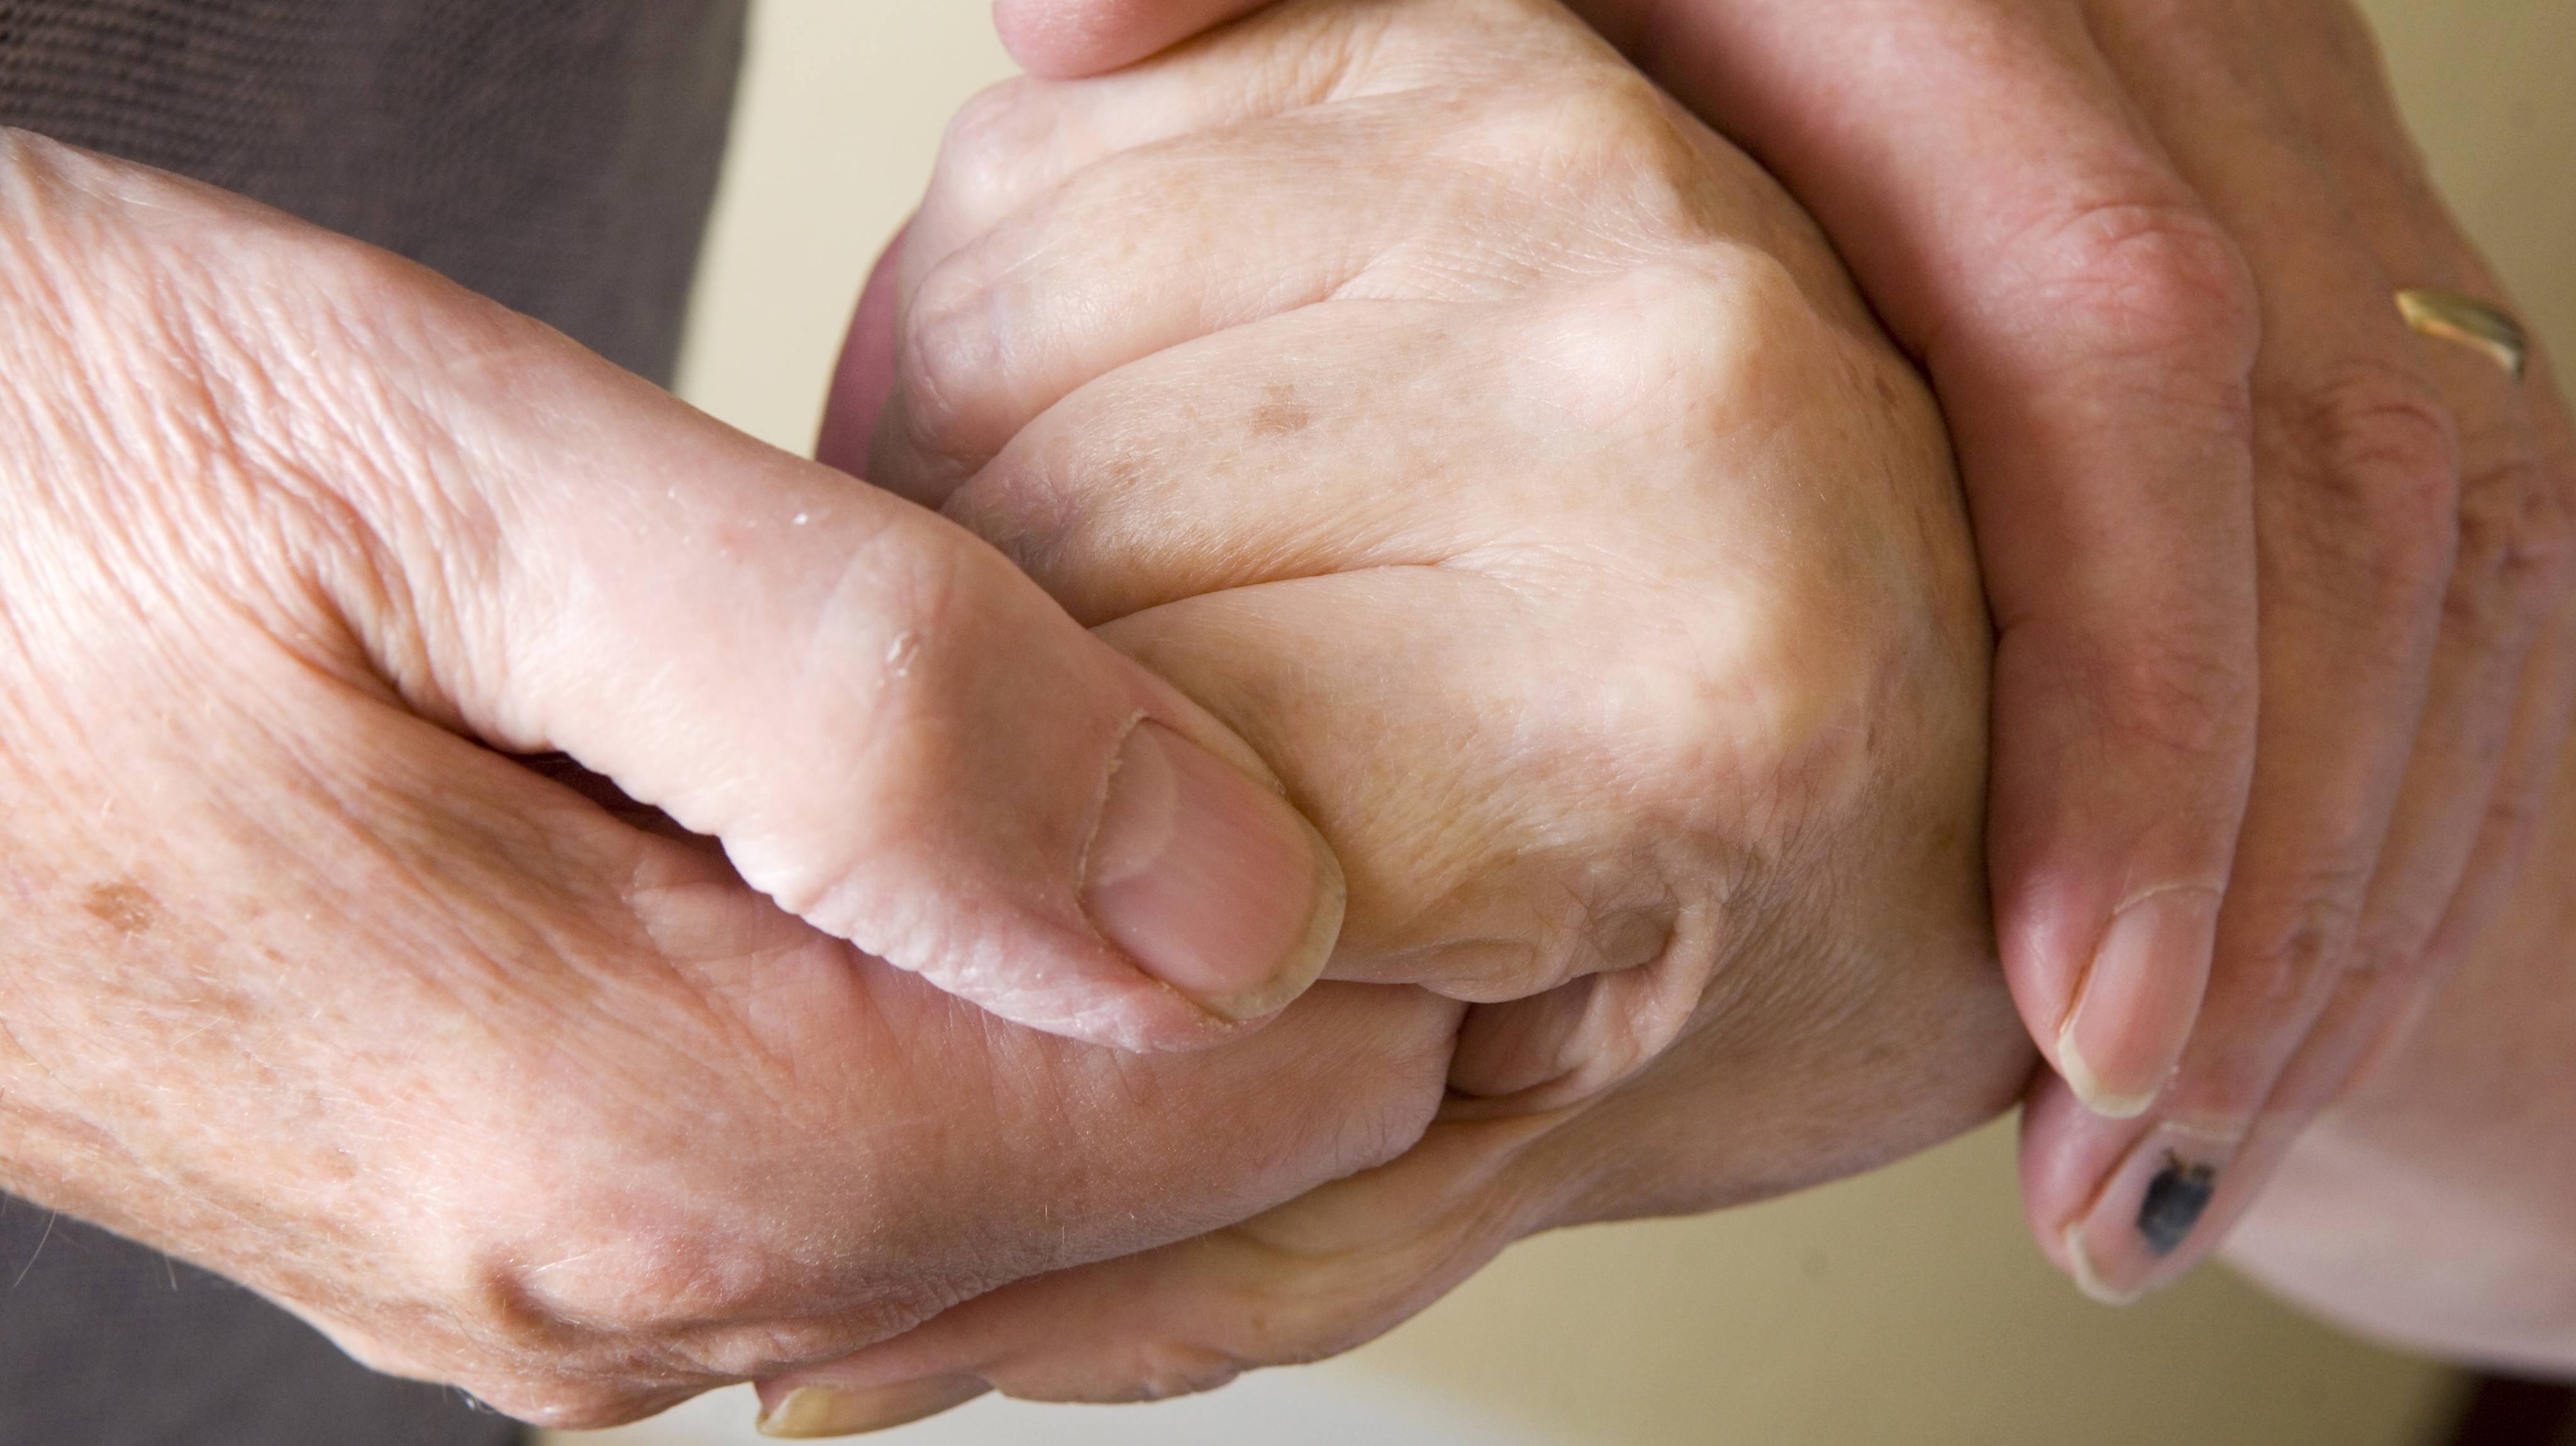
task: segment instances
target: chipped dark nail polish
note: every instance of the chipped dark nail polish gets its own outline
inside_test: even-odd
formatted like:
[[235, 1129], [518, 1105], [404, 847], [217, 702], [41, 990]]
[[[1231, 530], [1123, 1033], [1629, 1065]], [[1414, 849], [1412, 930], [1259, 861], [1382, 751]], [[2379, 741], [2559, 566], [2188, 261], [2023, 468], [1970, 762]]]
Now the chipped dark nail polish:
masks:
[[2154, 1256], [2167, 1256], [2188, 1237], [2213, 1196], [2217, 1174], [2216, 1167], [2206, 1164], [2187, 1164], [2171, 1152], [2166, 1153], [2162, 1167], [2143, 1194], [2136, 1219], [2136, 1229]]

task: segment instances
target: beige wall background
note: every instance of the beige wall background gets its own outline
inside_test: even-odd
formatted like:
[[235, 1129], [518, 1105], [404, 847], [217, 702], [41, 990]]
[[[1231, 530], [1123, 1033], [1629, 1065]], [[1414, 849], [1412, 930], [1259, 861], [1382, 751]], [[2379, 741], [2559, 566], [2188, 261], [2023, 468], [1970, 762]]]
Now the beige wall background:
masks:
[[[894, 1437], [912, 1443], [1270, 1441], [1548, 1443], [1660, 1446], [1706, 1443], [2101, 1443], [2105, 1446], [2397, 1446], [2420, 1441], [2449, 1407], [2454, 1379], [2436, 1367], [2375, 1349], [2294, 1316], [2219, 1270], [2125, 1312], [2083, 1302], [2024, 1241], [2013, 1191], [2010, 1125], [2002, 1125], [1862, 1179], [1722, 1216], [1570, 1232], [1526, 1243], [1426, 1315], [1340, 1363], [1262, 1376], [1198, 1403], [1110, 1410], [985, 1403]], [[925, 181], [944, 119], [964, 97], [1010, 70], [972, 0], [761, 0], [742, 111], [692, 320], [680, 390], [699, 406], [783, 447], [807, 447], [841, 330], [868, 263]], [[2576, 346], [2576, 0], [2373, 0], [2404, 102], [2443, 185], [2544, 334]], [[654, 1446], [750, 1441], [748, 1398], [728, 1391], [648, 1425], [585, 1440]]]

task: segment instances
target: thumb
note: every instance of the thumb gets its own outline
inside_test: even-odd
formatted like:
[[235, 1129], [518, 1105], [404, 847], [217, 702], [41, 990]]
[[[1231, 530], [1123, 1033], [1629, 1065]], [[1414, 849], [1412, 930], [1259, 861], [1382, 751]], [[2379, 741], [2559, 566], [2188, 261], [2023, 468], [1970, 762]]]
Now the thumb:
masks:
[[997, 552], [931, 512], [738, 434], [532, 324], [504, 316], [509, 341], [437, 359], [455, 482], [476, 525], [433, 527], [399, 562], [405, 580], [440, 579], [446, 596], [420, 604], [421, 692], [478, 735], [513, 751], [561, 750], [694, 831], [719, 837], [745, 880], [809, 922], [1017, 1022], [1127, 1048], [1187, 1047], [1279, 1010], [1318, 975], [1340, 927], [1343, 877], [1330, 851], [1242, 741], [1165, 684], [1082, 629]]
[[1061, 79], [1079, 78], [1118, 68], [1261, 7], [1268, 0], [994, 0], [995, 24], [1012, 58], [1034, 75]]

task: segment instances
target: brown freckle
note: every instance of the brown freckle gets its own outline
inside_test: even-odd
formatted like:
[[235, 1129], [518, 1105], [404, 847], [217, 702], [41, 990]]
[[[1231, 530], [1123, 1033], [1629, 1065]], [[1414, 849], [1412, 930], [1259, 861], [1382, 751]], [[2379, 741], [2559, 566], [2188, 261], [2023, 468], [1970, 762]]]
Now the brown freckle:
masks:
[[157, 900], [146, 890], [130, 881], [121, 880], [92, 887], [85, 896], [83, 906], [86, 911], [123, 935], [133, 937], [148, 933], [159, 921], [161, 910]]
[[1304, 429], [1311, 420], [1308, 410], [1300, 404], [1292, 403], [1267, 403], [1254, 413], [1253, 425], [1255, 434], [1272, 437], [1290, 435]]
[[1274, 385], [1269, 388], [1271, 400], [1255, 410], [1252, 416], [1252, 426], [1256, 435], [1271, 437], [1291, 435], [1306, 428], [1312, 419], [1307, 408], [1295, 400], [1295, 390], [1292, 386]]

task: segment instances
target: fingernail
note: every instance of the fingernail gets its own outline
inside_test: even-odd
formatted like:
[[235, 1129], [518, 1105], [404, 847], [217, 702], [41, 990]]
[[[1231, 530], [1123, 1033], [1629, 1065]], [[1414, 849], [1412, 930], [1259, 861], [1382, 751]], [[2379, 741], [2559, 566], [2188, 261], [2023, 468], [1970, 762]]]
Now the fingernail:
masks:
[[871, 1389], [848, 1389], [820, 1386], [800, 1386], [790, 1391], [774, 1408], [763, 1409], [755, 1424], [760, 1434], [774, 1438], [807, 1439], [851, 1435], [907, 1424], [959, 1406], [991, 1389], [989, 1383], [977, 1376], [959, 1375], [935, 1377]]
[[2167, 1124], [2150, 1133], [2121, 1160], [2090, 1211], [2063, 1236], [2071, 1274], [2084, 1293], [2107, 1303], [2127, 1304], [2185, 1274], [2207, 1251], [2195, 1238], [2241, 1141], [2234, 1135]]
[[2121, 910], [2108, 925], [2056, 1041], [2060, 1073], [2089, 1111], [2108, 1118], [2133, 1118], [2152, 1105], [2177, 1065], [2198, 1015], [2215, 938], [2219, 901], [2216, 892], [2198, 888], [2176, 888], [2152, 893]]
[[1083, 903], [1094, 923], [1151, 974], [1225, 1018], [1245, 1021], [1272, 1013], [1303, 992], [1320, 973], [1339, 933], [1344, 905], [1344, 876], [1328, 845], [1306, 820], [1276, 794], [1181, 735], [1151, 721], [1131, 730], [1114, 763], [1103, 812], [1086, 861]]

